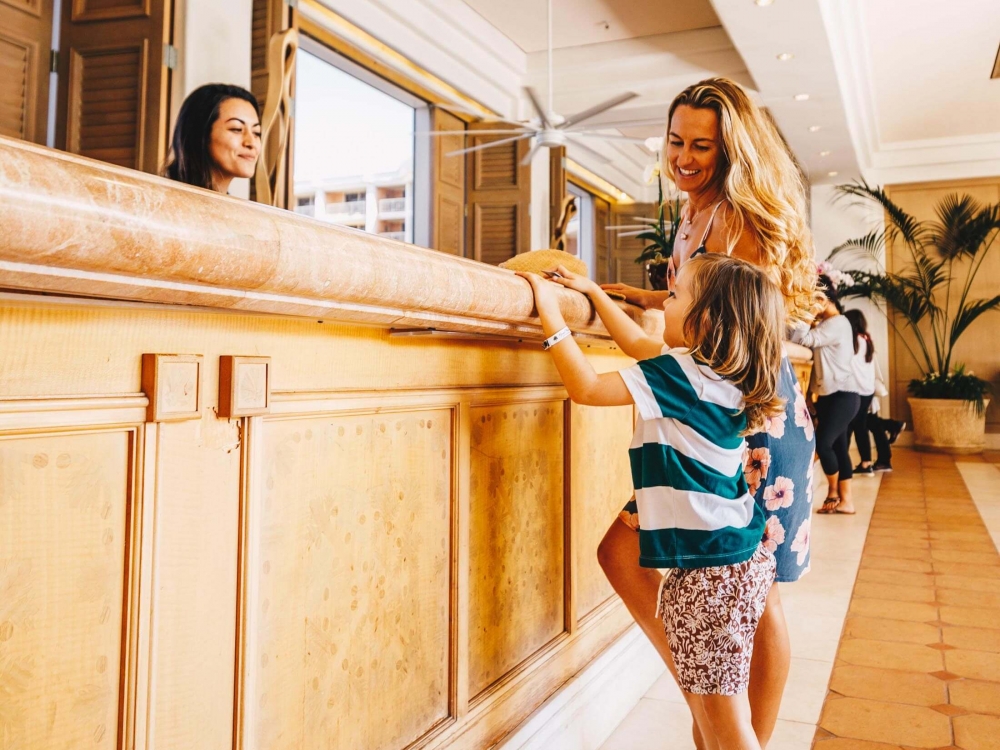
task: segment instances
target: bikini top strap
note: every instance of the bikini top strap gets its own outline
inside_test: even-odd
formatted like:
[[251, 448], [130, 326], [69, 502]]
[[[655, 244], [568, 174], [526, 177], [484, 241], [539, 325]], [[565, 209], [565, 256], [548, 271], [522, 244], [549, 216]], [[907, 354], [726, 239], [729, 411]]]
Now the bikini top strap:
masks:
[[710, 216], [710, 219], [707, 225], [699, 246], [700, 247], [704, 247], [711, 230], [717, 211], [724, 201], [723, 199], [716, 204]]

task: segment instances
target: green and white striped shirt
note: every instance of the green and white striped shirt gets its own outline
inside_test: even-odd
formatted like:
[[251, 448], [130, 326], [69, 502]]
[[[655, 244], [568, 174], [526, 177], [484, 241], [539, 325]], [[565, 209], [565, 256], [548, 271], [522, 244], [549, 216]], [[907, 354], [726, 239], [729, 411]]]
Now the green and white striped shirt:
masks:
[[630, 450], [631, 467], [639, 520], [640, 564], [646, 567], [702, 568], [735, 564], [749, 559], [756, 550], [764, 533], [765, 517], [750, 493], [742, 471], [745, 442], [740, 434], [746, 427], [742, 393], [731, 383], [724, 380], [708, 367], [697, 363], [684, 349], [664, 349], [663, 355], [646, 360], [620, 373], [634, 400], [639, 416]]

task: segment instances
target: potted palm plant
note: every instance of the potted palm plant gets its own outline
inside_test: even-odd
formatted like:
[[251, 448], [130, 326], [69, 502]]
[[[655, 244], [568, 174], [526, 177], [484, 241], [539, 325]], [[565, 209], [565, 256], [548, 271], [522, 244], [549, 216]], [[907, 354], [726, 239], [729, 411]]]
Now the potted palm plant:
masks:
[[[955, 453], [980, 452], [984, 446], [985, 412], [989, 402], [990, 385], [955, 360], [955, 348], [963, 334], [984, 314], [1000, 309], [1000, 296], [973, 298], [970, 290], [1000, 231], [1000, 204], [984, 205], [969, 196], [948, 195], [936, 206], [936, 220], [918, 220], [890, 199], [885, 192], [862, 181], [837, 187], [838, 195], [880, 205], [885, 214], [885, 227], [836, 247], [830, 257], [851, 253], [869, 259], [868, 270], [847, 269], [853, 283], [839, 290], [842, 296], [866, 298], [884, 304], [897, 314], [887, 318], [897, 333], [900, 326], [912, 334], [912, 343], [900, 335], [899, 339], [920, 368], [923, 377], [913, 379], [908, 386], [916, 448]], [[912, 262], [896, 273], [883, 267], [886, 241], [901, 241], [912, 255]]]
[[664, 200], [663, 183], [658, 163], [648, 170], [651, 178], [656, 178], [658, 189], [658, 210], [656, 219], [637, 218], [647, 226], [635, 237], [647, 243], [634, 262], [643, 265], [653, 290], [667, 290], [668, 263], [673, 251], [674, 242], [680, 223], [681, 204], [679, 196], [668, 202]]

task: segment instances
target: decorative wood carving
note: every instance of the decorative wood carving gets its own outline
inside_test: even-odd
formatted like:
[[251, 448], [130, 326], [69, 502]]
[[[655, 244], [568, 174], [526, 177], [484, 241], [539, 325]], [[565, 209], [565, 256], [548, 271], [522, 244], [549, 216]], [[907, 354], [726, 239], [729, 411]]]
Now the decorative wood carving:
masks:
[[262, 132], [261, 138], [262, 148], [254, 180], [256, 201], [285, 208], [287, 201], [288, 144], [292, 122], [291, 101], [291, 90], [295, 67], [295, 58], [298, 47], [298, 31], [292, 28], [273, 35], [269, 43], [268, 54], [268, 88], [261, 120]]
[[266, 414], [270, 409], [270, 357], [249, 357], [225, 355], [220, 358], [218, 416], [227, 419]]
[[142, 357], [142, 388], [149, 401], [146, 418], [148, 422], [180, 421], [199, 418], [202, 404], [202, 355], [173, 355], [144, 353]]

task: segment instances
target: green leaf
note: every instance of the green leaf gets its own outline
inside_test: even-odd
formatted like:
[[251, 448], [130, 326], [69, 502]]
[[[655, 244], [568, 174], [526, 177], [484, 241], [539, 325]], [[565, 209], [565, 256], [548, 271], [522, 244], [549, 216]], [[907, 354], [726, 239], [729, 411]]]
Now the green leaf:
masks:
[[949, 338], [949, 343], [953, 347], [967, 328], [982, 315], [988, 312], [1000, 310], [1000, 294], [993, 297], [967, 301], [958, 312], [952, 325]]
[[860, 180], [853, 183], [837, 186], [836, 190], [841, 196], [858, 198], [863, 203], [874, 203], [882, 207], [889, 217], [889, 224], [886, 229], [887, 237], [893, 241], [897, 236], [901, 236], [908, 245], [913, 246], [921, 244], [927, 229], [924, 223], [919, 221], [891, 200], [882, 188], [869, 186], [866, 181]]

